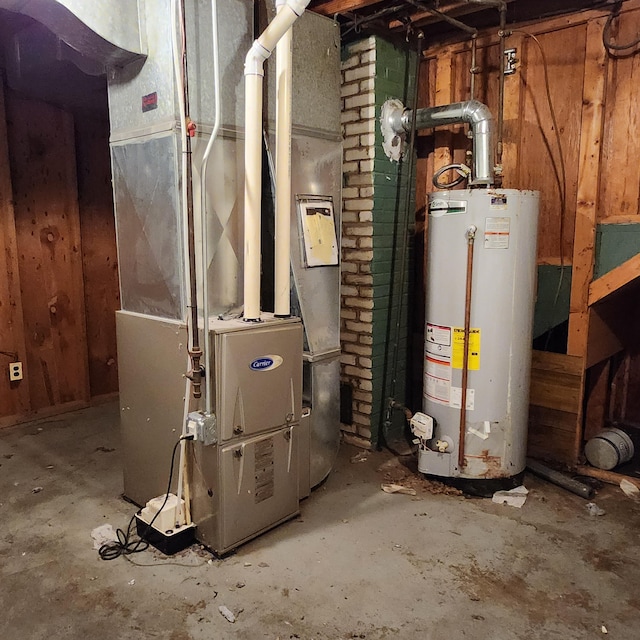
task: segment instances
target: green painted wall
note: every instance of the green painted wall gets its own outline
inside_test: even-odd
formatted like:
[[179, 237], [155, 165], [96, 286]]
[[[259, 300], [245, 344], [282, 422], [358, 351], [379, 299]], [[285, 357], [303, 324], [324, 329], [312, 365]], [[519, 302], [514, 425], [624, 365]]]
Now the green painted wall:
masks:
[[536, 338], [550, 330], [568, 319], [572, 276], [572, 266], [563, 267], [550, 265], [538, 265], [538, 272], [537, 295], [534, 316], [533, 338]]
[[[407, 385], [408, 335], [407, 313], [411, 286], [409, 266], [412, 260], [412, 242], [414, 226], [415, 170], [409, 175], [409, 158], [400, 163], [390, 161], [383, 152], [380, 128], [376, 126], [373, 174], [374, 194], [373, 223], [373, 260], [371, 265], [374, 293], [372, 370], [373, 400], [371, 420], [372, 442], [378, 444], [394, 377], [396, 381], [394, 398], [400, 402], [405, 402]], [[407, 52], [380, 38], [376, 38], [376, 65], [375, 88], [376, 119], [380, 118], [381, 105], [389, 98], [398, 98], [408, 105], [412, 100], [417, 58], [415, 51]], [[385, 436], [389, 441], [399, 436], [404, 431], [404, 417], [396, 411], [393, 422]], [[403, 230], [406, 223], [406, 197], [410, 197], [408, 239], [403, 262]], [[398, 337], [397, 369], [394, 375], [394, 348], [398, 321], [400, 326]]]
[[598, 278], [620, 265], [640, 252], [640, 223], [633, 224], [610, 224], [598, 225], [596, 233], [596, 253], [594, 273], [594, 279]]

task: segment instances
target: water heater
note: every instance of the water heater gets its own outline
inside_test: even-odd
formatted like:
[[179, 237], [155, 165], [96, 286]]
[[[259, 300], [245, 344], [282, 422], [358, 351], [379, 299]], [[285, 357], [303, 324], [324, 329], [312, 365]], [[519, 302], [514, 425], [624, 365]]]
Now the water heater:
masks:
[[[413, 430], [419, 438], [419, 470], [424, 473], [450, 479], [467, 490], [483, 495], [519, 484], [526, 465], [526, 452], [533, 311], [536, 279], [536, 249], [539, 194], [532, 191], [481, 189], [434, 191], [429, 200], [427, 285], [424, 372], [423, 411], [429, 418]], [[463, 394], [463, 381], [466, 377], [466, 390]]]

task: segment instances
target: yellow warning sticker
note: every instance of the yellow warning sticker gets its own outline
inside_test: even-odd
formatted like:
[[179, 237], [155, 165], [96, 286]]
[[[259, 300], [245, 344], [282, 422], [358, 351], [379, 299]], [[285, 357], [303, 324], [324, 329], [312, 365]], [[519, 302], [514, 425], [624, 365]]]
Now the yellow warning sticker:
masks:
[[[481, 332], [479, 328], [471, 328], [469, 335], [468, 360], [468, 370], [480, 370], [480, 364]], [[464, 345], [464, 328], [453, 327], [452, 367], [455, 369], [462, 369], [463, 365]]]

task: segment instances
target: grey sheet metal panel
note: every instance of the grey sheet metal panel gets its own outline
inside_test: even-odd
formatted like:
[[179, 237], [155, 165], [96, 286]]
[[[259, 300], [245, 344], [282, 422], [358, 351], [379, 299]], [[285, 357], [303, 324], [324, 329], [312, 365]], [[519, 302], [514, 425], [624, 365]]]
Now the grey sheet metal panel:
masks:
[[292, 114], [294, 126], [298, 126], [341, 134], [340, 119], [341, 107], [340, 88], [341, 84], [340, 65], [340, 26], [332, 20], [320, 15], [306, 11], [298, 22], [294, 25], [293, 38], [293, 101]]
[[[121, 137], [128, 131], [141, 130], [160, 123], [165, 123], [167, 127], [173, 127], [177, 118], [178, 109], [176, 97], [171, 41], [170, 0], [145, 0], [143, 4], [145, 28], [147, 39], [148, 56], [146, 60], [141, 60], [125, 66], [111, 69], [108, 74], [109, 107], [112, 139], [116, 136]], [[142, 112], [142, 97], [157, 92], [157, 108], [146, 112]]]
[[[119, 139], [129, 132], [134, 135], [141, 131], [162, 125], [166, 128], [175, 127], [179, 120], [176, 86], [173, 67], [170, 0], [145, 0], [145, 18], [148, 43], [148, 56], [146, 60], [111, 70], [109, 74], [109, 95], [112, 135]], [[219, 56], [221, 83], [222, 126], [241, 130], [243, 125], [244, 109], [243, 69], [245, 56], [253, 39], [253, 2], [249, 0], [220, 0], [218, 4], [219, 32]], [[200, 126], [212, 126], [215, 114], [211, 12], [209, 0], [186, 3], [186, 13], [190, 106], [190, 117]], [[142, 112], [142, 97], [157, 92], [157, 108]]]
[[184, 310], [183, 291], [183, 271], [182, 226], [179, 208], [177, 140], [175, 134], [169, 134], [130, 141], [124, 144], [112, 145], [111, 153], [122, 309], [167, 318], [182, 319]]
[[58, 0], [0, 0], [0, 8], [27, 15], [43, 24], [74, 49], [85, 55], [106, 65], [124, 64], [141, 57], [146, 53], [141, 2], [132, 0]]
[[340, 350], [328, 357], [314, 362], [305, 362], [304, 366], [310, 368], [313, 393], [313, 404], [310, 419], [310, 468], [309, 475], [311, 487], [315, 487], [327, 477], [334, 465], [338, 453], [340, 442]]
[[[253, 0], [218, 0], [219, 59], [221, 90], [221, 106], [222, 116], [221, 123], [223, 127], [244, 129], [244, 60], [253, 40]], [[214, 102], [214, 72], [212, 50], [211, 0], [198, 0], [187, 3], [186, 12], [190, 102], [191, 106], [191, 117], [200, 125], [213, 125], [215, 113]]]
[[310, 433], [311, 417], [310, 408], [303, 406], [299, 429], [298, 448], [298, 459], [299, 471], [298, 475], [299, 499], [304, 499], [310, 495], [311, 488], [310, 469]]
[[[172, 449], [182, 430], [185, 383], [183, 375], [187, 369], [187, 340], [186, 327], [180, 323], [158, 319], [118, 310], [116, 318], [119, 372], [120, 407], [124, 477], [124, 494], [138, 505], [144, 505], [150, 498], [163, 494], [166, 489]], [[173, 489], [177, 488], [175, 474]]]
[[243, 441], [226, 445], [220, 449], [221, 501], [221, 537], [218, 545], [214, 547], [217, 552], [225, 553], [247, 540], [291, 517], [298, 513], [298, 425], [292, 425], [271, 433], [263, 434]]
[[[281, 322], [267, 323], [263, 326], [248, 325], [241, 320], [213, 321], [211, 325], [214, 331], [215, 405], [220, 438], [223, 442], [244, 437], [300, 421], [302, 407], [302, 325], [298, 322]], [[264, 367], [270, 360], [273, 364]]]
[[333, 199], [336, 230], [341, 229], [341, 214], [342, 147], [340, 142], [295, 134], [292, 140], [292, 186], [293, 190], [291, 226], [291, 262], [309, 349], [312, 354], [327, 352], [340, 347], [339, 313], [340, 289], [340, 266], [305, 268], [302, 251], [301, 230], [297, 220], [299, 215], [295, 194], [329, 196]]
[[[340, 135], [340, 116], [341, 106], [340, 87], [341, 83], [340, 66], [340, 38], [339, 25], [332, 20], [306, 10], [293, 26], [293, 87], [292, 117], [294, 126]], [[272, 125], [275, 121], [275, 84], [276, 56], [274, 51], [266, 66], [265, 100], [268, 106], [268, 118]], [[270, 21], [275, 17], [275, 5], [269, 1], [267, 13]]]
[[292, 517], [298, 513], [298, 475], [299, 471], [300, 425], [294, 424], [287, 427], [223, 446], [204, 447], [199, 443], [193, 443], [194, 463], [191, 467], [192, 509], [193, 520], [197, 525], [197, 539], [219, 554], [226, 553], [250, 539]]
[[[210, 156], [207, 174], [208, 208], [208, 259], [209, 315], [216, 316], [240, 305], [243, 297], [243, 242], [244, 236], [243, 193], [244, 170], [243, 157], [243, 140], [225, 131], [215, 142]], [[194, 206], [196, 213], [196, 236], [200, 239], [200, 208], [201, 204], [199, 172], [203, 154], [210, 135], [200, 133], [193, 139], [194, 177]], [[201, 265], [198, 259], [198, 278], [201, 283]]]

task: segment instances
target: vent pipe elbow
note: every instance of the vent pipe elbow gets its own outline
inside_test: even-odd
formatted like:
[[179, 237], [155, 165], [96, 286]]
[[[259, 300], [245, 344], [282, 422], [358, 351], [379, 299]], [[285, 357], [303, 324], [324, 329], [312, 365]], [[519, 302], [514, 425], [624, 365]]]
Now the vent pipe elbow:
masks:
[[293, 24], [304, 12], [311, 0], [287, 0], [277, 2], [278, 12], [276, 16], [269, 24], [262, 34], [254, 42], [245, 59], [245, 75], [257, 75], [264, 76], [264, 63], [271, 55], [281, 37], [290, 29]]
[[[488, 107], [477, 99], [440, 106], [417, 109], [415, 113], [416, 130], [448, 125], [467, 123], [471, 126], [473, 146], [473, 157], [472, 178], [468, 184], [478, 186], [483, 185], [487, 186], [494, 184], [493, 161], [493, 144], [494, 130], [493, 117]], [[386, 112], [383, 108], [383, 116], [386, 126], [391, 129], [397, 134], [410, 131], [413, 114], [412, 110], [402, 108], [401, 104], [396, 100], [389, 100]]]

